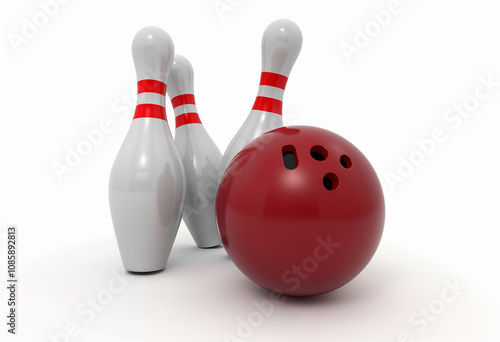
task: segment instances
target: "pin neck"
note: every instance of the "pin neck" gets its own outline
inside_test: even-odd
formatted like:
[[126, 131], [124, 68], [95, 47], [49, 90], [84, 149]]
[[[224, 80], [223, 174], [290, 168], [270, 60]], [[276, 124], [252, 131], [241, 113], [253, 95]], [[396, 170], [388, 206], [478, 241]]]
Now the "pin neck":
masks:
[[277, 73], [267, 72], [262, 72], [261, 74], [260, 85], [262, 85], [274, 87], [279, 88], [284, 90], [286, 86], [288, 78], [288, 77]]
[[181, 111], [186, 108], [187, 108], [188, 105], [195, 106], [196, 106], [194, 94], [182, 94], [177, 96], [176, 96], [171, 99], [172, 107], [173, 105], [174, 110], [181, 110]]
[[282, 105], [285, 87], [287, 83], [288, 77], [280, 74], [269, 72], [262, 72], [260, 81], [259, 90], [252, 110], [261, 111], [282, 115]]
[[151, 79], [139, 80], [137, 84], [138, 88], [137, 89], [138, 94], [136, 110], [133, 119], [144, 118], [152, 118], [164, 120], [166, 121], [165, 100], [167, 85], [163, 82]]
[[167, 85], [163, 82], [151, 79], [145, 79], [137, 82], [138, 90], [138, 94], [145, 93], [156, 93], [164, 96], [166, 95]]
[[180, 127], [185, 125], [196, 124], [202, 124], [198, 114], [196, 106], [195, 98], [193, 94], [182, 94], [172, 98], [171, 101], [176, 119], [176, 129]]

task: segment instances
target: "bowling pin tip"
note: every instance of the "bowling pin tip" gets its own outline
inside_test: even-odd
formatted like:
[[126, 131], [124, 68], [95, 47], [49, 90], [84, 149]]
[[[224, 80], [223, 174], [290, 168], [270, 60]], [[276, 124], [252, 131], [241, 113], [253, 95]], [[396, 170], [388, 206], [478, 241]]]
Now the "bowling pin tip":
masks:
[[291, 36], [298, 36], [296, 37], [302, 39], [302, 34], [300, 28], [294, 21], [287, 19], [277, 19], [269, 24], [266, 30], [266, 31], [281, 32]]
[[171, 67], [174, 55], [174, 44], [169, 34], [161, 28], [154, 26], [147, 26], [138, 31], [134, 37], [132, 44], [132, 52], [138, 80], [147, 79], [154, 79], [166, 83], [166, 77]]
[[175, 53], [174, 60], [174, 64], [190, 64], [187, 58], [182, 55], [176, 54]]
[[139, 30], [135, 35], [133, 44], [137, 44], [141, 42], [145, 42], [148, 41], [152, 43], [163, 40], [169, 43], [173, 42], [170, 37], [166, 31], [159, 27], [155, 26], [148, 26]]
[[298, 25], [292, 21], [287, 19], [278, 19], [269, 24], [264, 33], [262, 39], [262, 72], [268, 72], [277, 73], [282, 75], [288, 77], [295, 62], [301, 50], [303, 38], [301, 31]]
[[269, 49], [284, 48], [291, 51], [293, 55], [298, 55], [301, 49], [303, 40], [302, 33], [298, 25], [293, 21], [286, 19], [278, 19], [269, 24], [264, 32], [262, 41], [264, 49]]
[[175, 54], [173, 64], [168, 78], [167, 85], [167, 92], [171, 99], [177, 96], [185, 94], [194, 94], [194, 75], [192, 66], [189, 60], [185, 57], [181, 55]]

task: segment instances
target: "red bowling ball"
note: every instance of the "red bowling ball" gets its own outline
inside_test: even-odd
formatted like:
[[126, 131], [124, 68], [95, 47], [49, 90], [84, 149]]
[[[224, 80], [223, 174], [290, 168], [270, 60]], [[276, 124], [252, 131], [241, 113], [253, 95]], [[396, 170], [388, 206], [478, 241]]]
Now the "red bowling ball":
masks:
[[379, 244], [383, 230], [385, 214], [384, 197], [378, 177], [367, 158], [351, 143], [337, 134], [320, 128], [305, 126], [293, 126], [279, 128], [265, 134], [248, 144], [232, 161], [224, 174], [218, 190], [216, 206], [218, 225], [224, 247], [234, 263], [248, 278], [268, 290], [291, 296], [310, 296], [330, 292], [348, 283], [362, 271], [372, 258]]

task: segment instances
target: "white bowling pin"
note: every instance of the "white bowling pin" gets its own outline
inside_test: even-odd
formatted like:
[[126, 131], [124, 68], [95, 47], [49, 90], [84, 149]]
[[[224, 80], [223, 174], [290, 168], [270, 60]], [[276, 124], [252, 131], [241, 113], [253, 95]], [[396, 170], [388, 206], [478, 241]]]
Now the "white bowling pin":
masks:
[[285, 87], [292, 68], [300, 52], [302, 45], [302, 35], [299, 27], [292, 21], [285, 19], [273, 21], [266, 29], [262, 39], [262, 64], [260, 84], [257, 96], [252, 109], [247, 118], [228, 146], [223, 157], [219, 170], [219, 178], [221, 178], [228, 165], [232, 160], [250, 141], [271, 130], [283, 126], [282, 113], [282, 104]]
[[166, 84], [174, 55], [174, 45], [169, 35], [162, 29], [155, 27], [147, 27], [140, 30], [133, 39], [132, 51], [138, 82], [138, 94], [136, 111], [129, 130], [112, 168], [109, 185], [109, 201], [114, 228], [123, 264], [127, 270], [135, 272], [148, 272], [162, 270], [165, 266], [177, 233], [183, 210], [185, 194], [185, 177], [182, 165], [166, 120], [165, 104]]
[[186, 177], [186, 195], [183, 218], [198, 247], [203, 248], [218, 246], [221, 242], [216, 224], [215, 211], [215, 202], [218, 185], [218, 168], [222, 159], [222, 155], [218, 148], [205, 129], [198, 115], [194, 95], [194, 80], [193, 69], [190, 62], [183, 56], [175, 55], [174, 62], [168, 78], [167, 91], [173, 106], [176, 120], [175, 143], [183, 164]]

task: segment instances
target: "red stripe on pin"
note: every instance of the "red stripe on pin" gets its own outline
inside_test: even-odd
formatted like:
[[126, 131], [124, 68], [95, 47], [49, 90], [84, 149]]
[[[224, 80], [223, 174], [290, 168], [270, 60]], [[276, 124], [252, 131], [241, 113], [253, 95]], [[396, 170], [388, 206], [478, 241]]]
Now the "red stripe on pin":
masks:
[[257, 96], [254, 104], [252, 110], [257, 110], [269, 112], [277, 114], [282, 115], [282, 101], [275, 99], [267, 97]]
[[171, 99], [171, 101], [173, 108], [175, 108], [182, 105], [186, 105], [190, 104], [195, 105], [195, 99], [193, 94], [181, 94], [183, 95], [179, 95]]
[[151, 104], [141, 104], [136, 106], [135, 114], [133, 119], [142, 118], [154, 118], [164, 120], [166, 121], [166, 112], [165, 107], [159, 105]]
[[188, 124], [201, 124], [201, 121], [198, 114], [199, 113], [188, 113], [182, 114], [176, 117], [176, 128], [178, 128], [181, 126]]
[[288, 79], [289, 78], [280, 74], [268, 72], [262, 72], [261, 75], [260, 85], [270, 86], [279, 88], [284, 90]]
[[166, 93], [167, 85], [164, 83], [160, 81], [149, 79], [144, 79], [146, 80], [141, 80], [137, 82], [138, 88], [138, 94], [143, 93], [149, 92], [152, 93], [157, 93], [163, 95], [167, 94]]

